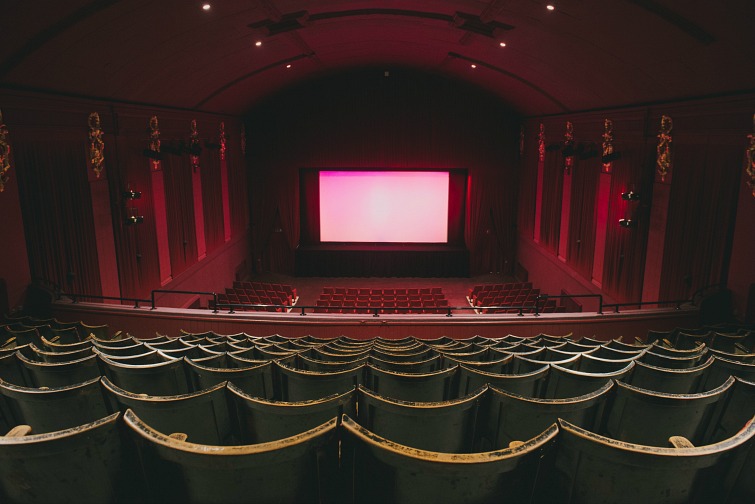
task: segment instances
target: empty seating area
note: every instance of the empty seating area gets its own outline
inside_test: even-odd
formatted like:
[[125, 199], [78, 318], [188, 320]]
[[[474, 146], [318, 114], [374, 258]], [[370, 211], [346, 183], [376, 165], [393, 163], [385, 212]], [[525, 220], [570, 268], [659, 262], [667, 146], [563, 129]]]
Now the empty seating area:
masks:
[[[751, 474], [755, 458], [755, 367], [752, 331], [742, 328], [676, 329], [659, 338], [653, 331], [628, 340], [599, 341], [589, 337], [540, 334], [535, 337], [400, 339], [317, 338], [185, 332], [142, 339], [102, 326], [87, 333], [87, 324], [71, 323], [80, 339], [64, 341], [39, 327], [67, 324], [57, 320], [7, 319], [0, 359], [0, 492], [3, 502], [71, 501], [90, 502], [232, 502], [249, 498], [280, 502], [691, 502], [751, 502], [755, 495]], [[729, 353], [706, 346], [721, 337], [736, 340]], [[716, 336], [690, 346], [684, 338], [693, 331]]]
[[441, 287], [405, 288], [386, 288], [324, 287], [316, 302], [315, 313], [354, 313], [365, 314], [369, 313], [390, 314], [430, 314], [442, 314], [448, 311], [449, 305]]
[[555, 299], [538, 300], [540, 289], [534, 288], [531, 282], [508, 282], [510, 283], [487, 284], [478, 284], [469, 289], [467, 300], [477, 313], [510, 313], [531, 312], [535, 311], [535, 304], [538, 303], [537, 308], [540, 313], [561, 313], [566, 311], [565, 307], [557, 304]]
[[[259, 311], [270, 311], [274, 312], [289, 311], [298, 301], [297, 289], [292, 285], [251, 281], [234, 281], [232, 288], [226, 288], [225, 294], [218, 294], [219, 308], [232, 308], [236, 310]], [[265, 306], [240, 306], [242, 305], [267, 305]]]

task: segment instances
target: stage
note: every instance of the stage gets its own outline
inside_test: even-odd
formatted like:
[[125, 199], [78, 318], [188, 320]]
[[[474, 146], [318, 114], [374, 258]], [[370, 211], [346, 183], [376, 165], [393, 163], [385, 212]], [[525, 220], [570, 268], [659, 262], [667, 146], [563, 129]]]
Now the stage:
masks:
[[417, 277], [426, 278], [467, 277], [469, 273], [469, 253], [465, 247], [450, 246], [446, 244], [322, 244], [310, 246], [300, 246], [296, 251], [296, 277]]

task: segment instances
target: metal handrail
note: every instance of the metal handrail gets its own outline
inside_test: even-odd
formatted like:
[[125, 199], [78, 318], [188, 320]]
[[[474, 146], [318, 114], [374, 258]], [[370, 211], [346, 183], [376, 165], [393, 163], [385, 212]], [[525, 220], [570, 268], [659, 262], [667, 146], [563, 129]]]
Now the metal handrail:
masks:
[[156, 289], [151, 291], [151, 310], [156, 310], [155, 299], [155, 294], [158, 293], [188, 294], [207, 295], [213, 296], [213, 303], [215, 307], [212, 313], [218, 313], [217, 304], [218, 296], [216, 292], [198, 291], [178, 290]]
[[78, 302], [78, 298], [86, 298], [106, 300], [115, 300], [123, 302], [124, 301], [135, 302], [134, 308], [140, 308], [139, 303], [148, 303], [151, 301], [148, 299], [135, 298], [127, 297], [107, 296], [99, 295], [95, 295], [72, 293], [74, 294], [64, 293], [71, 298], [73, 304], [76, 304]]
[[690, 299], [683, 300], [669, 300], [667, 301], [663, 300], [653, 301], [633, 302], [617, 303], [605, 304], [604, 307], [613, 307], [615, 313], [619, 313], [619, 308], [625, 306], [636, 306], [640, 307], [644, 305], [658, 305], [675, 304], [677, 310], [681, 309], [681, 305], [685, 303], [690, 303], [693, 301]]

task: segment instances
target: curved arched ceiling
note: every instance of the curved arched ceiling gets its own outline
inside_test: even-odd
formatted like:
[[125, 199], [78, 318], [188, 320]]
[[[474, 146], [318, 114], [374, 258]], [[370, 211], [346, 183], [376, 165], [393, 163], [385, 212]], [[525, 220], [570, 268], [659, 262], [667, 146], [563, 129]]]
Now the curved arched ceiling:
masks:
[[[294, 83], [353, 67], [412, 67], [468, 81], [490, 91], [522, 115], [541, 115], [708, 96], [750, 92], [755, 89], [755, 0], [483, 0], [314, 0], [208, 0], [210, 10], [202, 10], [203, 2], [192, 0], [48, 0], [4, 2], [0, 24], [0, 88], [34, 90], [128, 102], [241, 115], [271, 94]], [[546, 3], [553, 3], [555, 11], [546, 10]]]

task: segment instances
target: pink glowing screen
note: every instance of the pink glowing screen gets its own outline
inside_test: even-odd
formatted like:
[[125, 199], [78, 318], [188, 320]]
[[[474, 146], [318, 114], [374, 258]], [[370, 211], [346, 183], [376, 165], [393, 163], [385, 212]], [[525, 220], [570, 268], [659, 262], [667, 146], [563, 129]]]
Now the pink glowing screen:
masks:
[[431, 243], [448, 243], [449, 172], [379, 171], [319, 171], [320, 238], [321, 242]]

